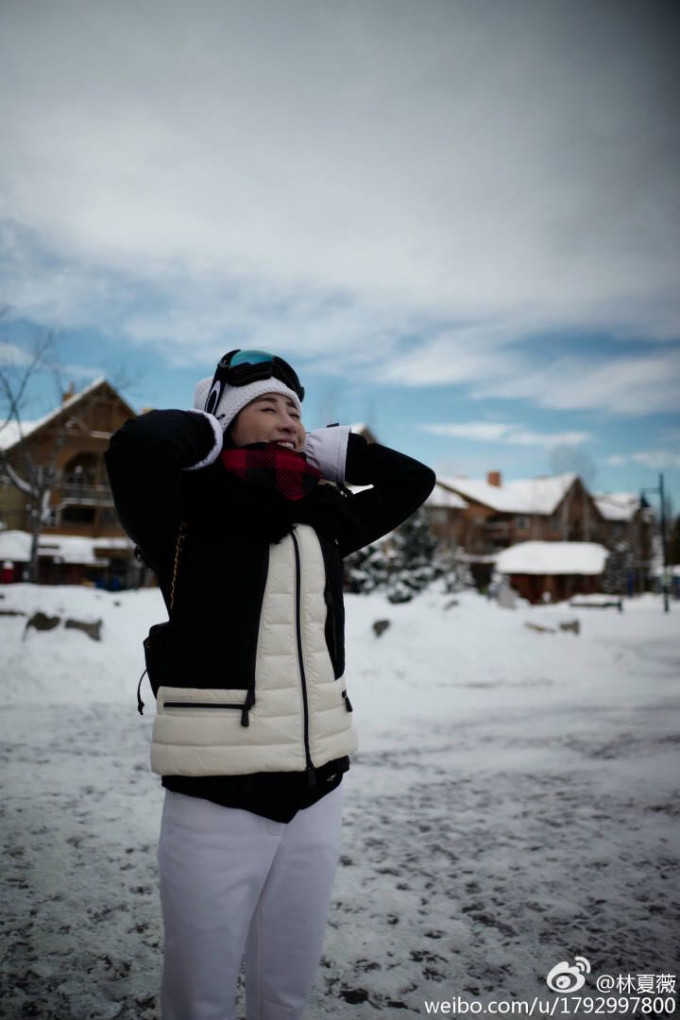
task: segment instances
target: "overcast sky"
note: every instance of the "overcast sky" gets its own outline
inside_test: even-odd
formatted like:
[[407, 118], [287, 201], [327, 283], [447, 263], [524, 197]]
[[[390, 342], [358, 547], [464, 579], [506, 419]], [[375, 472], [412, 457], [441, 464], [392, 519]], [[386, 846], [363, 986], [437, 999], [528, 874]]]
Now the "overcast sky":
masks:
[[180, 403], [180, 380], [195, 380], [229, 347], [260, 346], [289, 356], [342, 416], [370, 407], [386, 436], [447, 471], [506, 467], [510, 475], [545, 470], [555, 445], [578, 447], [598, 466], [600, 488], [637, 487], [665, 469], [680, 488], [680, 276], [679, 11], [676, 3], [653, 0], [334, 0], [76, 2], [72, 0], [4, 0], [0, 9], [2, 278], [0, 300], [10, 308], [0, 339], [0, 356], [10, 357], [29, 326], [59, 328], [74, 375], [106, 370], [114, 354], [155, 368], [147, 403]]

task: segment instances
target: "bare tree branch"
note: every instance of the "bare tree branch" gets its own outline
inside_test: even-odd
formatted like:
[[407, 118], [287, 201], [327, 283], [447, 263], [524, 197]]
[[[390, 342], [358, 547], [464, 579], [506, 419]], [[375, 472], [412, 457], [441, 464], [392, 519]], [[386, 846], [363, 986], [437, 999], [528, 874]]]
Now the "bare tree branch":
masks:
[[55, 333], [51, 330], [38, 336], [32, 345], [30, 356], [20, 367], [10, 364], [0, 364], [0, 406], [4, 406], [0, 431], [12, 422], [17, 424], [18, 442], [12, 445], [14, 449], [18, 447], [19, 465], [11, 461], [7, 451], [0, 451], [0, 473], [28, 497], [28, 506], [32, 540], [29, 572], [31, 580], [36, 582], [38, 578], [38, 551], [39, 539], [48, 516], [51, 491], [55, 481], [57, 454], [63, 440], [57, 442], [46, 465], [36, 464], [24, 442], [24, 434], [22, 426], [22, 412], [25, 405], [28, 389], [37, 373], [49, 367], [48, 354], [55, 344]]
[[20, 438], [23, 438], [21, 426], [22, 412], [28, 387], [37, 372], [46, 366], [48, 353], [54, 345], [55, 339], [54, 331], [50, 330], [35, 341], [28, 363], [23, 366], [23, 371], [19, 372], [16, 379], [11, 366], [0, 364], [0, 397], [5, 408], [3, 412], [4, 421], [0, 425], [0, 431], [13, 420], [17, 423]]

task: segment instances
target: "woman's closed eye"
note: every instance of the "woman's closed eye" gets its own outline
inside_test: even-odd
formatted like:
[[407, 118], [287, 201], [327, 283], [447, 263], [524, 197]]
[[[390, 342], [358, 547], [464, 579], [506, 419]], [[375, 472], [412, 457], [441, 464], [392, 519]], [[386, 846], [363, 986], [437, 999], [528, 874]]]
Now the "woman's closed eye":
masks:
[[[299, 422], [301, 419], [300, 415], [297, 412], [289, 411], [288, 416]], [[271, 407], [264, 407], [260, 410], [267, 412], [276, 413], [277, 408]]]

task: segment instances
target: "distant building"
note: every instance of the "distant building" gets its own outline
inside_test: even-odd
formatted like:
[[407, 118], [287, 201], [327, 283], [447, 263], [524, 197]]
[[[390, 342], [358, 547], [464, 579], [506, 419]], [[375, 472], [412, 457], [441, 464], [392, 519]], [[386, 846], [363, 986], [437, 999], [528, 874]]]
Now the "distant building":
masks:
[[577, 594], [587, 594], [599, 591], [608, 555], [607, 549], [599, 543], [530, 541], [515, 545], [499, 553], [496, 559], [496, 570], [507, 577], [512, 588], [522, 597], [535, 604], [547, 601], [556, 602], [567, 599]]
[[463, 511], [468, 508], [468, 504], [461, 496], [447, 488], [438, 479], [434, 488], [425, 503], [433, 533], [444, 544], [457, 545], [461, 527]]
[[[443, 547], [458, 547], [462, 557], [470, 563], [479, 586], [483, 588], [489, 583], [498, 554], [505, 550], [527, 542], [568, 543], [597, 543], [623, 557], [626, 564], [625, 589], [629, 594], [645, 589], [651, 558], [651, 517], [640, 506], [639, 499], [631, 494], [592, 495], [578, 476], [572, 473], [504, 482], [500, 471], [490, 471], [485, 481], [460, 477], [440, 477], [427, 503], [433, 530]], [[622, 543], [626, 543], [625, 558], [621, 551]], [[566, 587], [562, 583], [554, 589]]]
[[642, 505], [640, 495], [628, 492], [596, 494], [594, 498], [604, 522], [603, 543], [611, 550], [627, 550], [629, 575], [626, 586], [629, 594], [646, 589], [648, 580], [653, 574], [653, 537], [655, 522], [654, 514], [650, 509]]
[[351, 432], [363, 436], [368, 443], [375, 443], [378, 441], [374, 432], [369, 425], [362, 423], [351, 424], [350, 428]]
[[452, 532], [458, 544], [464, 547], [469, 554], [489, 555], [522, 541], [599, 541], [602, 519], [593, 499], [578, 476], [572, 473], [503, 483], [501, 472], [488, 472], [486, 482], [459, 477], [438, 478], [438, 491], [453, 494], [466, 503], [437, 527], [442, 539]]
[[[5, 531], [26, 534], [30, 543], [32, 504], [19, 482], [27, 479], [31, 465], [51, 474], [54, 479], [46, 494], [45, 521], [42, 528], [39, 553], [40, 581], [46, 583], [75, 583], [114, 578], [125, 580], [133, 559], [133, 548], [118, 522], [103, 457], [111, 435], [136, 413], [105, 379], [100, 378], [78, 393], [66, 392], [60, 406], [40, 420], [6, 424], [0, 431], [0, 446], [5, 464], [0, 461], [0, 524]], [[14, 579], [20, 579], [24, 570], [18, 560]], [[17, 537], [16, 548], [24, 548]]]

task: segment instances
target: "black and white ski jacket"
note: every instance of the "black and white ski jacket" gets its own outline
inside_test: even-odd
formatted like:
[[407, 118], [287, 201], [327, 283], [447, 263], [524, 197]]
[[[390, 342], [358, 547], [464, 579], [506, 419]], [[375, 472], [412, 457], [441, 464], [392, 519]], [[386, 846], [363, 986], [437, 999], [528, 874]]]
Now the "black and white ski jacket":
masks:
[[416, 460], [334, 426], [311, 433], [308, 447], [325, 477], [367, 488], [351, 495], [324, 481], [302, 500], [290, 502], [278, 492], [240, 479], [224, 469], [219, 458], [223, 439], [217, 421], [198, 411], [153, 411], [127, 422], [113, 437], [105, 458], [121, 523], [156, 574], [168, 608], [179, 529], [183, 532], [172, 610], [167, 674], [158, 694], [151, 749], [152, 770], [163, 776], [219, 776], [311, 771], [355, 751], [356, 741], [344, 676], [343, 557], [391, 531], [417, 509], [434, 487], [435, 473]]

